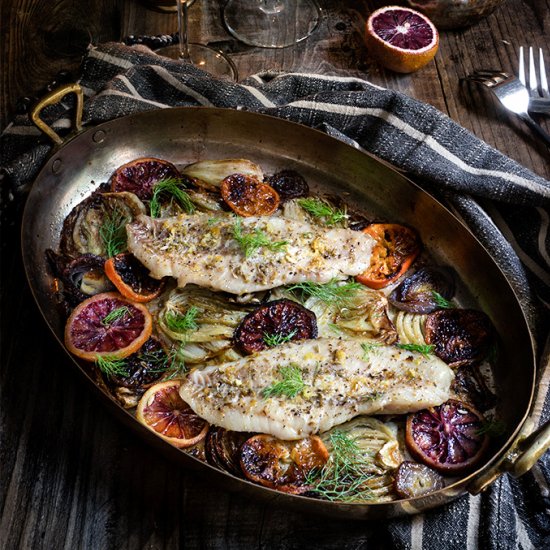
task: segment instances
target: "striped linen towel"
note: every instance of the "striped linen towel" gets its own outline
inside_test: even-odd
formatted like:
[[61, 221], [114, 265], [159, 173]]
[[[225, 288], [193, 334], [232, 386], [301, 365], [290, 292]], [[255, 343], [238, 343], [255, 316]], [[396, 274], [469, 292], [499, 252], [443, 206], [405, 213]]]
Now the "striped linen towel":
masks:
[[[86, 97], [84, 122], [89, 125], [147, 110], [177, 106], [211, 106], [250, 110], [283, 118], [317, 128], [370, 152], [405, 171], [428, 191], [444, 202], [469, 226], [507, 275], [520, 300], [538, 344], [539, 386], [534, 415], [535, 424], [550, 419], [548, 330], [550, 315], [550, 183], [488, 146], [434, 108], [397, 92], [381, 88], [361, 79], [326, 76], [315, 74], [257, 74], [238, 84], [217, 80], [193, 66], [159, 57], [145, 47], [110, 43], [91, 48], [84, 59], [80, 81]], [[482, 495], [463, 497], [443, 508], [410, 518], [393, 520], [377, 525], [381, 540], [390, 540], [395, 548], [461, 549], [465, 548], [550, 548], [550, 458], [548, 452], [533, 470], [518, 480], [504, 475]], [[19, 116], [1, 135], [0, 162], [4, 205], [6, 195], [24, 195], [51, 147], [25, 117]], [[61, 135], [69, 126], [72, 101], [69, 97], [61, 103], [48, 109], [42, 114]]]

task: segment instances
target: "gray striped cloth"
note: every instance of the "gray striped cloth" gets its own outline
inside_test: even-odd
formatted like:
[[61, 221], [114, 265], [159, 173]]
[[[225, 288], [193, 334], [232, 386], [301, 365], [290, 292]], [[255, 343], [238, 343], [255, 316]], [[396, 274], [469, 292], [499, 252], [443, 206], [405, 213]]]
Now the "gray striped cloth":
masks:
[[[397, 92], [381, 88], [361, 79], [334, 77], [315, 74], [257, 74], [238, 84], [217, 80], [193, 66], [159, 57], [143, 46], [131, 47], [110, 43], [91, 48], [84, 59], [80, 82], [85, 92], [85, 124], [91, 125], [133, 113], [175, 106], [212, 106], [257, 111], [315, 127], [366, 150], [404, 170], [428, 191], [444, 202], [470, 227], [508, 276], [526, 312], [539, 347], [540, 372], [534, 419], [536, 424], [550, 418], [550, 400], [547, 392], [550, 376], [547, 341], [550, 313], [550, 183], [494, 150], [434, 108]], [[381, 540], [391, 540], [395, 548], [457, 549], [470, 548], [550, 548], [550, 458], [548, 452], [533, 470], [518, 480], [504, 475], [482, 495], [462, 497], [446, 507], [418, 516], [377, 524]], [[20, 116], [1, 135], [0, 172], [3, 207], [8, 208], [13, 197], [24, 195], [51, 148], [25, 117]], [[71, 98], [45, 111], [42, 116], [61, 134], [69, 128]]]

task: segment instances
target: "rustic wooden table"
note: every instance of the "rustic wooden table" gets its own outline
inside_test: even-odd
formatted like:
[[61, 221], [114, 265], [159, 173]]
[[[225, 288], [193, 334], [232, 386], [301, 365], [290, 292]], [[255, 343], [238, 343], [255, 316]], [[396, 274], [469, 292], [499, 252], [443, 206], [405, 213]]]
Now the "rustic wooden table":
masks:
[[[344, 521], [322, 520], [248, 500], [208, 484], [201, 478], [174, 465], [118, 424], [94, 397], [53, 340], [39, 314], [25, 282], [19, 252], [17, 221], [2, 228], [2, 339], [0, 427], [0, 548], [175, 548], [180, 546], [208, 548], [290, 547], [357, 548], [374, 546], [370, 537], [376, 526]], [[315, 35], [299, 45], [281, 50], [254, 49], [239, 44], [224, 30], [220, 15], [221, 0], [197, 0], [190, 10], [192, 40], [215, 44], [231, 55], [242, 77], [266, 69], [351, 75], [369, 79], [373, 83], [399, 90], [436, 107], [488, 143], [545, 178], [550, 178], [549, 151], [522, 124], [506, 115], [489, 95], [460, 83], [460, 78], [477, 68], [517, 69], [517, 49], [521, 44], [542, 47], [549, 61], [550, 0], [506, 0], [490, 17], [464, 30], [442, 32], [439, 52], [434, 62], [413, 75], [396, 75], [379, 68], [369, 57], [361, 38], [365, 17], [380, 3], [368, 1], [321, 0], [325, 16]], [[0, 124], [3, 129], [16, 111], [19, 97], [35, 96], [63, 70], [76, 72], [87, 43], [121, 39], [128, 35], [169, 33], [175, 31], [175, 16], [154, 12], [133, 0], [1, 0]]]

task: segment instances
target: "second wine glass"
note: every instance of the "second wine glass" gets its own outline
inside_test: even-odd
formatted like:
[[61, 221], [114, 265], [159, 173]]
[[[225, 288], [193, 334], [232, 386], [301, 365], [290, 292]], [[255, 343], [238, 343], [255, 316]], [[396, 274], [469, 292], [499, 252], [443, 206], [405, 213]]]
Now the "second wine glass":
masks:
[[283, 48], [299, 42], [308, 37], [317, 27], [321, 18], [321, 9], [315, 0], [228, 0], [224, 9], [224, 21], [230, 33], [245, 44], [267, 48]]
[[208, 46], [201, 44], [189, 42], [189, 30], [188, 9], [189, 3], [185, 0], [175, 0], [177, 8], [178, 22], [178, 30], [179, 40], [177, 45], [170, 46], [157, 50], [158, 54], [163, 56], [188, 62], [216, 76], [227, 78], [233, 80], [237, 80], [237, 70], [233, 62], [221, 52]]

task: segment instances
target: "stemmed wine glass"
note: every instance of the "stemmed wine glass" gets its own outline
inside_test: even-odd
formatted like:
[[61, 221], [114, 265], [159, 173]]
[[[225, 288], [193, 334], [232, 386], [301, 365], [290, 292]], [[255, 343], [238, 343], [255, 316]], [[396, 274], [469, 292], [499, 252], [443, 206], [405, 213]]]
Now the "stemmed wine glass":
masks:
[[267, 48], [282, 48], [292, 45], [305, 39], [315, 30], [321, 20], [321, 10], [316, 0], [228, 0], [224, 9], [224, 21], [230, 33], [245, 44]]
[[163, 56], [188, 62], [216, 76], [225, 77], [233, 80], [237, 80], [237, 70], [233, 62], [221, 52], [215, 49], [205, 45], [196, 43], [190, 43], [188, 39], [188, 7], [191, 2], [184, 0], [176, 0], [178, 23], [178, 33], [179, 39], [178, 44], [158, 49], [156, 53]]

